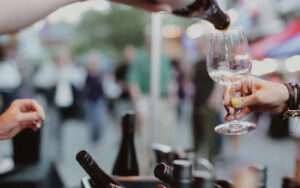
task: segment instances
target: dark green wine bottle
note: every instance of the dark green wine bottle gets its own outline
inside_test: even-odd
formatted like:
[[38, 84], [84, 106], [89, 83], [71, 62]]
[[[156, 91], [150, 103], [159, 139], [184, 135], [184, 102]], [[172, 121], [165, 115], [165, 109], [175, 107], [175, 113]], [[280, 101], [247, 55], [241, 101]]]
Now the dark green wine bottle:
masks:
[[120, 147], [115, 164], [114, 165], [112, 174], [114, 175], [121, 176], [138, 176], [139, 174], [139, 168], [136, 153], [134, 141], [135, 119], [135, 115], [132, 113], [128, 113], [123, 116], [122, 121], [122, 138]]

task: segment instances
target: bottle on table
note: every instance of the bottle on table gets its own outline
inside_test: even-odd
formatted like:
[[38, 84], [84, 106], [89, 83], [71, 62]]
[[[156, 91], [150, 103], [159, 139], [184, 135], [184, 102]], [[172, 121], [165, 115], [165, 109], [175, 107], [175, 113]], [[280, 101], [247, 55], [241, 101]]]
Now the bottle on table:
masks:
[[172, 188], [192, 188], [193, 186], [193, 181], [192, 168], [192, 164], [190, 161], [186, 160], [174, 160], [173, 165], [173, 176], [174, 180], [172, 184]]
[[85, 151], [81, 151], [76, 155], [76, 159], [81, 166], [86, 172], [90, 177], [95, 187], [110, 188], [120, 188], [124, 187], [122, 185], [107, 174], [100, 168], [91, 156], [90, 154], [89, 154]]
[[296, 158], [295, 167], [294, 177], [283, 177], [282, 182], [282, 186], [280, 187], [285, 188], [300, 188], [300, 158], [299, 156]]
[[173, 188], [192, 188], [193, 186], [192, 164], [190, 161], [186, 160], [175, 160], [173, 161], [173, 165], [172, 167], [164, 163], [161, 163], [156, 166], [154, 170], [154, 175], [164, 183], [172, 187]]
[[139, 174], [139, 167], [137, 159], [136, 151], [134, 142], [135, 120], [135, 115], [132, 113], [128, 113], [123, 116], [122, 121], [122, 138], [118, 155], [114, 165], [112, 174], [114, 175], [121, 176], [138, 176]]
[[199, 170], [195, 171], [193, 173], [194, 184], [194, 188], [219, 188], [220, 186], [214, 183], [214, 179], [210, 173], [206, 171], [202, 171]]
[[158, 164], [157, 164], [154, 170], [154, 173], [155, 177], [156, 177], [164, 183], [170, 185], [172, 185], [174, 181], [173, 170], [173, 168], [165, 163], [160, 163]]
[[215, 180], [215, 184], [219, 185], [221, 188], [234, 188], [233, 184], [230, 182], [226, 180]]
[[172, 152], [172, 148], [170, 146], [162, 144], [156, 143], [152, 145], [152, 149], [154, 152], [154, 153], [156, 160], [157, 163], [165, 163], [169, 165], [172, 165], [173, 159], [174, 161], [174, 156]]
[[296, 188], [296, 184], [295, 180], [291, 177], [286, 177], [288, 176], [284, 177], [283, 176], [281, 188]]
[[282, 183], [281, 188], [300, 188], [300, 156], [299, 156], [296, 158], [295, 165], [294, 177], [290, 177], [286, 176], [282, 178]]
[[197, 18], [206, 20], [212, 23], [216, 29], [221, 30], [225, 30], [230, 24], [230, 20], [228, 15], [223, 11], [221, 9], [218, 4], [216, 0], [112, 0], [114, 1], [128, 4], [137, 5], [141, 5], [144, 3], [164, 3], [170, 5], [173, 14], [185, 17], [193, 18]]

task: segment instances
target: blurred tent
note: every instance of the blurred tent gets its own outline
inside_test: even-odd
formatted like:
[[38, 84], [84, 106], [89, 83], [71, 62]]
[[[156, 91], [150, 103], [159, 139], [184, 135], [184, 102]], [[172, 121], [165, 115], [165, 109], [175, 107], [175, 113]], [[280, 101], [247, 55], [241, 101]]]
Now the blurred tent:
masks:
[[251, 52], [254, 58], [261, 59], [266, 57], [279, 58], [285, 58], [291, 56], [296, 55], [300, 53], [300, 20], [295, 20], [297, 21], [293, 21], [289, 24], [287, 26], [283, 31], [275, 35], [270, 36], [262, 39], [258, 41], [251, 45]]

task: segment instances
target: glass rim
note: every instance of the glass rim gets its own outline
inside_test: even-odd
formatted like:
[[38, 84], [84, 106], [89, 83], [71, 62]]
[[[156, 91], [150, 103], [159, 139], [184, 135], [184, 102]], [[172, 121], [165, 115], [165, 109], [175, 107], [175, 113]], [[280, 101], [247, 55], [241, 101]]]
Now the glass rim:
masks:
[[208, 33], [205, 35], [209, 37], [210, 36], [225, 35], [237, 34], [241, 34], [245, 35], [244, 29], [240, 26], [235, 27], [229, 28], [226, 30], [216, 30], [216, 29], [212, 31], [211, 31]]

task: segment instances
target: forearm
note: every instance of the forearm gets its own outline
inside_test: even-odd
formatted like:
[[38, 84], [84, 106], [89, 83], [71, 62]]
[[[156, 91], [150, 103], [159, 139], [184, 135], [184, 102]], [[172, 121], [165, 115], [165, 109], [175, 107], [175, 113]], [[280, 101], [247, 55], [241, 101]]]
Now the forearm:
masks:
[[61, 7], [78, 1], [79, 0], [1, 0], [0, 3], [0, 34], [17, 31], [45, 17], [57, 9]]

